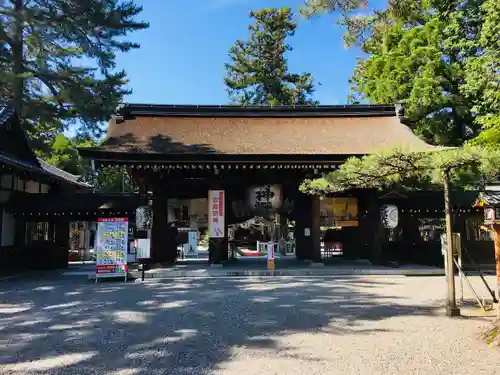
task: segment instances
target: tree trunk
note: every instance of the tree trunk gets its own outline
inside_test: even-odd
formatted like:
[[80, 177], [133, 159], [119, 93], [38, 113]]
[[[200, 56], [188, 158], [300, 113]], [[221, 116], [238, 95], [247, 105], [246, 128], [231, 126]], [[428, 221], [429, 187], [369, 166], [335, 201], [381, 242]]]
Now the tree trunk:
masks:
[[452, 223], [450, 197], [449, 176], [449, 171], [445, 170], [443, 174], [444, 200], [445, 206], [446, 234], [446, 244], [445, 265], [445, 269], [447, 285], [447, 293], [446, 316], [460, 316], [460, 309], [457, 308], [455, 294], [455, 284], [454, 259], [452, 239]]
[[14, 23], [12, 41], [13, 41], [12, 52], [14, 62], [13, 65], [13, 72], [15, 75], [13, 85], [13, 99], [14, 105], [19, 116], [22, 117], [23, 98], [24, 88], [24, 81], [23, 76], [24, 70], [23, 57], [23, 27], [24, 17], [23, 12], [24, 4], [23, 0], [15, 0], [14, 7], [15, 18]]

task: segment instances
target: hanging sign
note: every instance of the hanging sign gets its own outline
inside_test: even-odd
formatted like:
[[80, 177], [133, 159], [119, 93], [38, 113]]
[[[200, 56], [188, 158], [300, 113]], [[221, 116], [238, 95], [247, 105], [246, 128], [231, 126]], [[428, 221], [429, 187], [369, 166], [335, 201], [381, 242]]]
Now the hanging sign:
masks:
[[281, 185], [265, 185], [261, 186], [254, 186], [249, 188], [247, 194], [247, 200], [249, 205], [252, 210], [265, 209], [267, 210], [280, 208], [283, 202], [283, 198], [282, 189]]
[[222, 190], [209, 190], [209, 206], [208, 210], [209, 224], [209, 238], [224, 238], [225, 234], [225, 192]]
[[106, 277], [122, 277], [127, 278], [127, 257], [128, 235], [128, 218], [99, 218], [98, 221], [96, 255], [97, 253], [96, 268], [96, 283], [99, 278]]

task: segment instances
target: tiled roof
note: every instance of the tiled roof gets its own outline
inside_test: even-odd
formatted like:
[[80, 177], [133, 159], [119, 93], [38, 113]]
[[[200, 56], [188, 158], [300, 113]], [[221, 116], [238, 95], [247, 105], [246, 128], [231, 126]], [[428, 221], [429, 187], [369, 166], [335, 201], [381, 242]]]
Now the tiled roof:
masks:
[[500, 205], [500, 191], [489, 191], [485, 192], [481, 192], [479, 195], [479, 201], [483, 202], [487, 205]]
[[80, 186], [89, 188], [92, 186], [91, 185], [81, 181], [79, 181], [80, 176], [74, 175], [70, 173], [58, 168], [43, 161], [42, 159], [38, 158], [38, 161], [41, 167], [44, 171], [67, 181], [74, 184], [80, 185]]

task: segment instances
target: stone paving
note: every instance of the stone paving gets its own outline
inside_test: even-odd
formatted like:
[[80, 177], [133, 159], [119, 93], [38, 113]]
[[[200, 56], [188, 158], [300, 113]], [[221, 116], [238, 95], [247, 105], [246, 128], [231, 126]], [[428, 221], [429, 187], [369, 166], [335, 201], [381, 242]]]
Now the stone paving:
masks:
[[[500, 352], [475, 338], [487, 318], [445, 318], [441, 307], [445, 286], [443, 277], [364, 276], [334, 277], [205, 278], [153, 281], [145, 283], [102, 282], [96, 285], [86, 280], [74, 278], [61, 278], [33, 280], [16, 280], [0, 282], [0, 374], [97, 374], [130, 375], [185, 374], [249, 375], [258, 374], [374, 374], [443, 374], [500, 374]], [[487, 296], [486, 292], [477, 287], [481, 294]]]

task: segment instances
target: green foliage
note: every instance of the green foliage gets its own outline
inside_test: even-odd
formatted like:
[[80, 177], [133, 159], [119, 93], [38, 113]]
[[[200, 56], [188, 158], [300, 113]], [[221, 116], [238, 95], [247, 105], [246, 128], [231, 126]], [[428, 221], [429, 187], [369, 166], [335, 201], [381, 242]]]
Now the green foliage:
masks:
[[367, 0], [305, 0], [304, 5], [300, 11], [304, 16], [309, 17], [319, 13], [330, 12], [339, 12], [344, 14], [350, 11], [363, 7], [367, 5]]
[[45, 154], [38, 151], [37, 156], [42, 158], [47, 162], [70, 173], [80, 176], [81, 180], [93, 185], [96, 191], [109, 193], [132, 192], [136, 190], [135, 185], [125, 169], [121, 167], [107, 167], [99, 169], [93, 174], [90, 161], [86, 159], [81, 158], [77, 150], [80, 147], [98, 147], [100, 143], [91, 138], [80, 136], [69, 138], [62, 134], [57, 134], [49, 152]]
[[249, 26], [250, 34], [248, 41], [238, 40], [232, 47], [229, 54], [231, 63], [225, 64], [227, 74], [224, 81], [233, 102], [241, 104], [256, 105], [268, 104], [273, 105], [293, 105], [318, 104], [311, 98], [314, 91], [313, 79], [311, 73], [295, 74], [289, 72], [285, 54], [293, 49], [286, 42], [287, 38], [294, 35], [296, 27], [291, 10], [287, 8], [283, 9], [270, 8], [249, 13], [254, 22]]
[[494, 147], [500, 143], [500, 29], [500, 2], [496, 0], [488, 0], [483, 3], [481, 9], [484, 15], [479, 41], [482, 53], [467, 60], [467, 78], [462, 88], [469, 95], [478, 97], [474, 110], [477, 114], [477, 122], [482, 125], [483, 130], [475, 142], [483, 146]]
[[496, 150], [468, 146], [459, 148], [443, 149], [425, 152], [410, 152], [398, 149], [381, 152], [362, 157], [353, 157], [349, 159], [337, 170], [320, 179], [305, 181], [301, 187], [301, 191], [313, 194], [325, 195], [331, 192], [342, 191], [357, 188], [370, 188], [383, 189], [403, 186], [409, 189], [414, 189], [422, 183], [442, 187], [444, 171], [448, 174], [451, 183], [458, 187], [470, 187], [479, 184], [484, 178], [489, 179], [495, 178], [500, 171], [500, 153]]
[[[358, 8], [356, 2], [344, 13], [340, 22], [346, 29], [345, 41], [347, 45], [359, 47], [368, 57], [359, 60], [350, 81], [352, 85], [350, 100], [354, 102], [367, 101], [377, 103], [406, 103], [406, 115], [414, 130], [429, 143], [456, 146], [477, 136], [481, 127], [487, 130], [498, 124], [499, 80], [498, 36], [500, 32], [499, 4], [497, 0], [440, 1], [436, 0], [391, 0], [386, 9], [374, 10], [367, 14], [351, 11]], [[491, 136], [486, 133], [479, 138], [498, 139], [498, 130], [491, 130]], [[332, 8], [318, 8], [316, 12], [328, 11]]]
[[45, 153], [38, 151], [37, 156], [45, 160], [46, 162], [73, 174], [85, 177], [88, 171], [89, 166], [88, 161], [83, 160], [78, 154], [77, 147], [91, 147], [96, 145], [97, 143], [91, 139], [87, 138], [77, 138], [71, 139], [60, 133], [55, 136], [55, 139], [49, 151]]
[[111, 193], [130, 192], [134, 192], [137, 190], [135, 185], [126, 170], [122, 167], [106, 167], [99, 170], [98, 171], [95, 177], [95, 187], [96, 191], [103, 192]]
[[[101, 134], [100, 122], [107, 120], [123, 97], [130, 92], [127, 88], [125, 72], [116, 70], [115, 58], [116, 52], [127, 52], [140, 46], [124, 39], [130, 32], [147, 28], [148, 24], [134, 20], [142, 9], [131, 1], [107, 0], [49, 0], [37, 1], [17, 0], [0, 3], [0, 36], [2, 40], [0, 54], [0, 94], [2, 99], [12, 100], [21, 113], [34, 148], [45, 154], [51, 154], [50, 147], [54, 144], [56, 148], [67, 147], [58, 135], [70, 125], [79, 128], [80, 133], [94, 135]], [[53, 152], [58, 155], [60, 149]]]
[[477, 134], [477, 127], [473, 125], [472, 105], [460, 90], [460, 86], [465, 79], [465, 61], [462, 56], [470, 54], [468, 41], [469, 36], [464, 35], [466, 29], [473, 34], [478, 33], [473, 25], [476, 21], [473, 5], [451, 13], [445, 19], [443, 13], [434, 8], [420, 10], [417, 22], [417, 16], [406, 19], [395, 15], [393, 11], [384, 12], [384, 18], [376, 17], [371, 36], [360, 45], [364, 51], [371, 54], [369, 58], [359, 61], [351, 80], [353, 93], [357, 99], [366, 99], [378, 103], [406, 102], [406, 114], [418, 134], [430, 143], [446, 145], [459, 145]]

